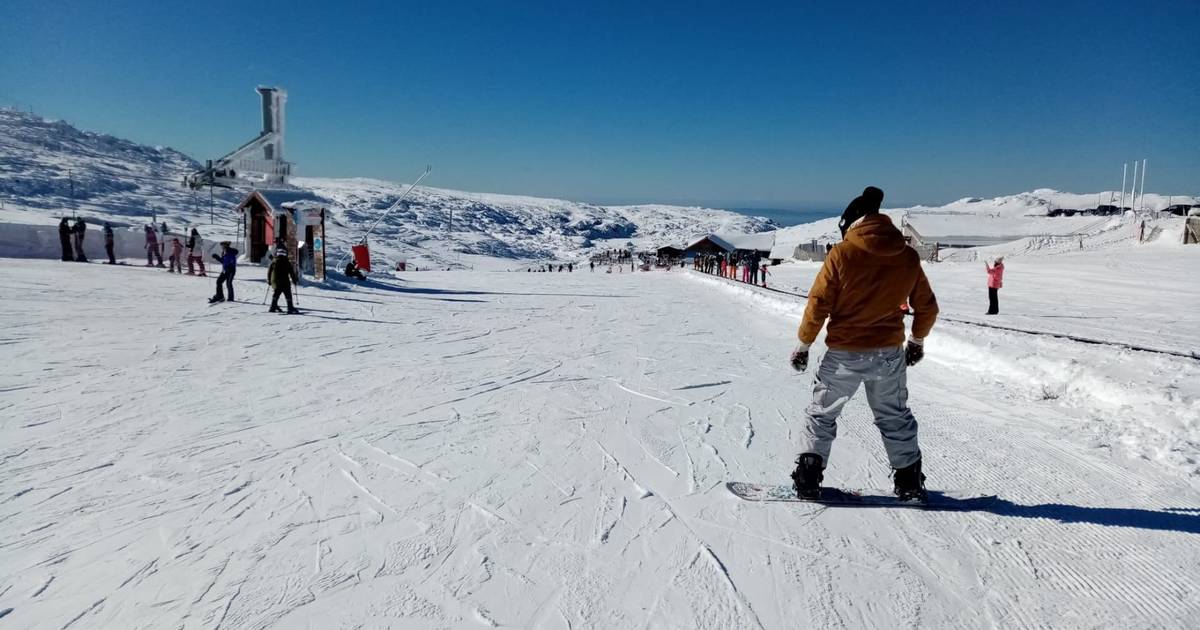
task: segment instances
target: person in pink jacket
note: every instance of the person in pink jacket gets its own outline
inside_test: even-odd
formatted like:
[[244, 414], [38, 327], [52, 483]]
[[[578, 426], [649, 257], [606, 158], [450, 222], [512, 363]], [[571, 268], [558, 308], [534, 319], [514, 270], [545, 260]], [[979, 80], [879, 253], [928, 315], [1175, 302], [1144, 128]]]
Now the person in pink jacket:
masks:
[[167, 271], [177, 273], [182, 273], [182, 263], [183, 245], [177, 236], [176, 237], [172, 239], [171, 246], [172, 247], [169, 260], [170, 265]]
[[993, 315], [998, 314], [998, 291], [1003, 285], [1003, 274], [1004, 270], [1003, 257], [997, 257], [991, 266], [985, 261], [985, 267], [987, 271], [989, 295], [989, 308], [986, 314]]

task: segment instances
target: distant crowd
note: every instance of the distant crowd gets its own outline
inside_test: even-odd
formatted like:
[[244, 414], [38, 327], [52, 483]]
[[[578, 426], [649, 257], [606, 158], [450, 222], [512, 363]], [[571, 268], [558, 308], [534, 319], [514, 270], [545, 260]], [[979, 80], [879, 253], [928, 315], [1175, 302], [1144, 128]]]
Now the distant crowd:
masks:
[[733, 252], [722, 254], [699, 254], [693, 258], [692, 262], [694, 270], [742, 282], [766, 287], [769, 264], [764, 264], [760, 256], [755, 253], [738, 254]]

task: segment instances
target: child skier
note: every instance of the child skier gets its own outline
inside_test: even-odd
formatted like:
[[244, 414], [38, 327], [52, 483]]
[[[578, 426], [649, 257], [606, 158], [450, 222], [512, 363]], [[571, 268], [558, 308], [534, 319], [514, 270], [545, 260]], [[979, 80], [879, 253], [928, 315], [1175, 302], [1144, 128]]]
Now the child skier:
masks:
[[168, 269], [168, 273], [182, 273], [182, 261], [183, 245], [178, 237], [173, 237], [171, 245], [171, 254], [169, 260], [170, 265]]
[[[902, 500], [926, 500], [916, 421], [907, 404], [906, 369], [923, 358], [923, 340], [930, 331], [938, 313], [936, 298], [922, 269], [917, 252], [907, 246], [903, 236], [887, 215], [879, 214], [882, 191], [877, 195], [857, 198], [851, 205], [862, 207], [863, 215], [849, 224], [844, 240], [833, 247], [813, 284], [799, 333], [800, 344], [790, 356], [794, 370], [804, 371], [808, 364], [810, 347], [828, 318], [826, 344], [829, 348], [817, 370], [811, 404], [805, 410], [807, 421], [801, 437], [801, 454], [791, 478], [800, 499], [819, 500], [820, 486], [836, 433], [836, 420], [845, 404], [863, 384], [893, 472], [895, 494]], [[906, 346], [904, 319], [896, 305], [905, 300], [916, 309], [910, 338]]]

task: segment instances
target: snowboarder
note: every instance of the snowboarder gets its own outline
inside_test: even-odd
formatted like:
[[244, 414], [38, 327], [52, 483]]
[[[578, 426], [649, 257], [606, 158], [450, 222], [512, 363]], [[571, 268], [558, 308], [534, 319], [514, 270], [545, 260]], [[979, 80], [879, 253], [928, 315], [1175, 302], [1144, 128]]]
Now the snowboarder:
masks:
[[989, 265], [985, 260], [985, 266], [988, 278], [987, 282], [989, 293], [989, 308], [986, 314], [991, 315], [998, 314], [998, 290], [1002, 288], [1004, 267], [1003, 261], [1003, 257], [997, 257], [993, 264]]
[[222, 282], [228, 291], [228, 301], [234, 301], [233, 279], [236, 273], [238, 251], [230, 246], [230, 241], [224, 241], [220, 243], [222, 252], [220, 256], [213, 253], [212, 258], [222, 265], [222, 270], [216, 281], [216, 294], [209, 300], [210, 304], [227, 300], [222, 290]]
[[158, 262], [157, 267], [164, 267], [161, 254], [158, 245], [157, 233], [152, 225], [147, 225], [144, 227], [145, 239], [145, 246], [147, 253], [147, 260], [146, 267], [154, 266], [154, 258], [157, 257]]
[[62, 251], [62, 261], [74, 261], [75, 259], [72, 243], [72, 230], [67, 218], [63, 217], [60, 222], [58, 229]]
[[345, 275], [350, 278], [354, 278], [360, 280], [365, 280], [367, 279], [365, 275], [356, 265], [355, 261], [350, 260], [345, 269]]
[[114, 232], [110, 224], [105, 222], [103, 230], [105, 249], [108, 259], [107, 264], [116, 264], [114, 252]]
[[299, 282], [292, 264], [288, 257], [286, 248], [278, 250], [268, 269], [268, 282], [274, 289], [273, 296], [269, 312], [280, 312], [278, 305], [279, 298], [281, 294], [285, 297], [287, 308], [287, 314], [296, 314], [300, 312], [294, 307], [291, 287], [293, 283]]
[[[831, 250], [812, 286], [798, 336], [801, 341], [790, 357], [793, 368], [803, 372], [808, 366], [810, 347], [828, 318], [827, 351], [817, 371], [811, 404], [805, 409], [806, 421], [801, 440], [801, 451], [792, 479], [799, 498], [813, 500], [820, 498], [820, 486], [836, 432], [836, 420], [845, 404], [863, 383], [875, 423], [881, 433], [893, 475], [895, 494], [902, 500], [925, 500], [917, 422], [907, 404], [906, 369], [923, 359], [923, 341], [932, 328], [938, 312], [937, 300], [923, 271], [916, 251], [910, 248], [889, 217], [879, 213], [882, 192], [865, 201], [863, 216], [850, 223], [844, 240]], [[895, 305], [907, 299], [915, 310], [911, 336], [906, 345], [904, 318]]]
[[168, 273], [182, 273], [182, 263], [183, 245], [178, 237], [173, 237], [171, 245], [171, 254], [169, 258], [170, 265], [168, 269]]
[[88, 260], [84, 252], [84, 241], [86, 233], [86, 223], [82, 218], [78, 218], [72, 228], [72, 232], [74, 237], [75, 261], [80, 262], [87, 262]]
[[188, 275], [194, 275], [194, 264], [199, 264], [199, 277], [206, 277], [206, 272], [202, 253], [203, 241], [197, 229], [193, 228], [189, 236], [187, 245], [188, 251]]

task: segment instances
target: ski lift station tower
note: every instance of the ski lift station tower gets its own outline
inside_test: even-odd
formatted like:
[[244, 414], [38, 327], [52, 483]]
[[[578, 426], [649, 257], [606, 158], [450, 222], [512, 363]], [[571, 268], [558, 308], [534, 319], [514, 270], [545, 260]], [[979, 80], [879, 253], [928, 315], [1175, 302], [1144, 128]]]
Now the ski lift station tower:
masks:
[[186, 184], [194, 189], [209, 186], [232, 188], [241, 186], [273, 188], [286, 186], [291, 170], [291, 164], [284, 160], [285, 108], [287, 93], [283, 88], [258, 86], [257, 91], [261, 98], [262, 130], [257, 137], [219, 159], [207, 161], [204, 168], [186, 177]]

